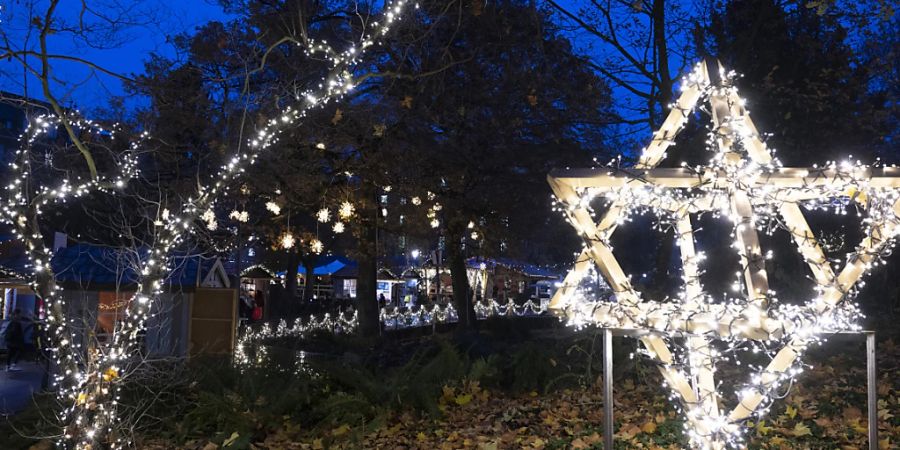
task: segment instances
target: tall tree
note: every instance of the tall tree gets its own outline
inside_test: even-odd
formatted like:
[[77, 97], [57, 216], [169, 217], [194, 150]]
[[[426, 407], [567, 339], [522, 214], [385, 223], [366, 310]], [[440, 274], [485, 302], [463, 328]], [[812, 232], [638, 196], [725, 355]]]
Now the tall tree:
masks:
[[709, 29], [713, 49], [727, 66], [739, 71], [743, 76], [738, 82], [742, 94], [747, 98], [755, 120], [761, 130], [771, 133], [770, 146], [783, 150], [777, 155], [786, 165], [804, 165], [851, 156], [868, 161], [886, 150], [884, 137], [892, 133], [887, 92], [892, 86], [869, 83], [874, 74], [848, 40], [848, 30], [843, 24], [845, 17], [840, 9], [834, 8], [821, 12], [815, 8], [806, 7], [805, 2], [785, 2], [770, 0], [737, 0], [726, 4], [714, 12]]
[[[551, 213], [546, 175], [552, 168], [588, 162], [592, 155], [603, 149], [605, 127], [612, 119], [609, 107], [609, 90], [583, 59], [574, 55], [570, 42], [562, 37], [547, 15], [526, 2], [504, 1], [487, 5], [477, 2], [425, 4], [425, 12], [437, 17], [427, 36], [414, 47], [407, 48], [400, 70], [428, 72], [452, 64], [452, 68], [410, 83], [401, 76], [385, 91], [410, 112], [392, 128], [405, 131], [419, 147], [415, 149], [424, 168], [419, 187], [435, 199], [429, 210], [441, 233], [453, 284], [453, 295], [462, 327], [473, 325], [472, 301], [466, 270], [466, 256], [482, 255], [527, 254], [534, 234], [527, 224], [540, 223]], [[539, 240], [555, 240], [548, 235]]]

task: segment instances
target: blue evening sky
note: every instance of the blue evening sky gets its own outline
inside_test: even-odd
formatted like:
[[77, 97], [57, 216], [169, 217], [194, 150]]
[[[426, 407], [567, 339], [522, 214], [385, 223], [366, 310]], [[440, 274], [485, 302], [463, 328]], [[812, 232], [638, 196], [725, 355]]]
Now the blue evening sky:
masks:
[[[96, 35], [89, 44], [70, 33], [52, 34], [48, 45], [50, 53], [79, 56], [113, 72], [129, 76], [143, 72], [144, 62], [154, 53], [177, 59], [176, 51], [169, 38], [180, 33], [191, 33], [198, 27], [212, 20], [227, 21], [231, 19], [214, 0], [91, 0], [87, 3], [98, 13], [108, 16], [119, 14], [123, 17], [141, 23], [129, 25], [115, 32], [116, 42]], [[51, 64], [57, 81], [53, 87], [54, 94], [67, 106], [76, 106], [88, 112], [95, 108], [108, 106], [111, 96], [123, 96], [125, 92], [119, 79], [96, 71], [92, 71], [77, 63], [56, 60]], [[26, 35], [31, 17], [44, 11], [49, 0], [23, 0], [8, 2], [1, 1], [0, 25], [17, 47], [37, 48], [37, 37]], [[40, 87], [35, 78], [26, 75], [20, 62], [3, 59], [0, 63], [0, 90], [39, 99], [43, 98]], [[81, 11], [81, 0], [60, 0], [57, 16], [66, 24], [76, 25]], [[587, 54], [596, 54], [592, 39], [580, 31], [568, 34], [574, 38], [577, 51]], [[614, 85], [613, 94], [620, 102], [628, 98], [628, 93]], [[85, 15], [87, 24], [103, 24], [95, 15], [89, 13]], [[145, 100], [139, 98], [129, 98], [127, 106], [141, 105]], [[576, 5], [583, 4], [581, 0], [561, 0], [562, 5]], [[24, 4], [36, 2], [35, 12], [30, 13]], [[29, 63], [39, 67], [37, 59], [31, 57]]]
[[[168, 37], [190, 31], [211, 20], [227, 21], [228, 17], [214, 0], [89, 0], [88, 5], [99, 13], [115, 15], [138, 22], [122, 28], [115, 41], [100, 35], [94, 37], [91, 42], [85, 42], [69, 33], [61, 33], [48, 39], [48, 49], [50, 53], [79, 56], [115, 73], [130, 75], [143, 72], [143, 65], [152, 52], [172, 58], [178, 56]], [[111, 95], [124, 95], [125, 91], [119, 79], [92, 71], [77, 63], [54, 60], [51, 66], [59, 81], [54, 87], [54, 93], [67, 104], [74, 104], [85, 110], [106, 105]], [[30, 17], [43, 13], [48, 2], [40, 0], [33, 13], [26, 9], [25, 1], [1, 2], [0, 25], [20, 50], [23, 42], [28, 42], [28, 48], [37, 49], [37, 36], [28, 37], [25, 32]], [[0, 62], [0, 90], [21, 95], [27, 91], [27, 96], [42, 99], [41, 88], [34, 77], [26, 77], [21, 62], [5, 59]], [[76, 25], [81, 9], [81, 0], [60, 0], [57, 16], [70, 25]], [[87, 24], [102, 24], [94, 15], [85, 14]], [[29, 62], [39, 68], [39, 60], [30, 57]], [[127, 10], [117, 9], [115, 5], [128, 5]]]

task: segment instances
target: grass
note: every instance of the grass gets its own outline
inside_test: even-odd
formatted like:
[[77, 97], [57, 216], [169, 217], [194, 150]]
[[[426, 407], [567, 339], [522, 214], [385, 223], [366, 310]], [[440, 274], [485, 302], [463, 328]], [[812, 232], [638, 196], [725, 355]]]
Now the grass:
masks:
[[[414, 334], [371, 341], [326, 335], [304, 342], [280, 341], [270, 348], [261, 366], [239, 368], [222, 359], [198, 359], [155, 372], [172, 374], [123, 391], [123, 405], [137, 405], [148, 391], [162, 393], [161, 401], [143, 408], [149, 419], [137, 430], [139, 448], [201, 448], [208, 443], [235, 448], [367, 448], [403, 446], [410, 448], [600, 448], [603, 398], [598, 388], [601, 363], [596, 332], [525, 328], [510, 330], [507, 323], [475, 333]], [[764, 426], [751, 433], [750, 448], [837, 448], [861, 445], [865, 438], [862, 425], [853, 418], [854, 407], [865, 409], [864, 385], [857, 382], [865, 364], [851, 359], [860, 355], [853, 343], [814, 351], [815, 368], [773, 409]], [[616, 376], [616, 448], [683, 448], [683, 424], [669, 404], [656, 371], [647, 363], [623, 364], [634, 345], [634, 341], [617, 344], [616, 358], [625, 369]], [[882, 431], [889, 449], [900, 440], [900, 387], [895, 379], [885, 376], [879, 387], [884, 404]], [[18, 436], [14, 429], [35, 436], [28, 427], [53, 400], [44, 395], [37, 406], [18, 415], [1, 430], [0, 449], [28, 448], [35, 440]], [[887, 342], [880, 345], [881, 366], [889, 370], [900, 360], [900, 348]], [[317, 353], [298, 360], [300, 349], [314, 349]], [[809, 428], [809, 435], [797, 433], [798, 424]], [[733, 383], [726, 370], [724, 383]], [[788, 414], [787, 405], [799, 412]]]

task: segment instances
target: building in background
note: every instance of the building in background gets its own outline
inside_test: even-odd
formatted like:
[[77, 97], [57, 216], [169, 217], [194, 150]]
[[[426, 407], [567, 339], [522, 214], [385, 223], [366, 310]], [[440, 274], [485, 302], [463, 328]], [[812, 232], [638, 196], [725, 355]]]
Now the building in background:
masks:
[[[226, 353], [232, 351], [237, 325], [237, 297], [221, 259], [199, 255], [177, 255], [171, 259], [171, 271], [164, 284], [164, 291], [153, 304], [144, 343], [146, 353], [154, 355], [182, 357], [205, 352]], [[57, 234], [51, 265], [67, 308], [66, 314], [75, 319], [84, 337], [93, 336], [100, 340], [108, 339], [136, 289], [136, 269], [146, 254], [145, 250], [123, 249], [85, 244], [67, 246], [65, 234]], [[20, 309], [25, 316], [39, 322], [45, 318], [46, 312], [30, 287], [31, 271], [19, 242], [11, 239], [0, 243], [0, 281], [4, 294], [2, 308], [3, 318], [8, 317], [14, 309]]]

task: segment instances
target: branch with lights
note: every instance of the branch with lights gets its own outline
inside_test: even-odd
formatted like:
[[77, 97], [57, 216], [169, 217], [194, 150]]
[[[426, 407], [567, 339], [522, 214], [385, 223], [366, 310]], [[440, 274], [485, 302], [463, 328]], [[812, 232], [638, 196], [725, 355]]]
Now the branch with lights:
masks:
[[[24, 244], [33, 272], [30, 281], [31, 287], [43, 304], [47, 313], [47, 333], [53, 344], [51, 355], [57, 370], [52, 379], [59, 402], [67, 407], [58, 415], [61, 423], [78, 427], [77, 419], [71, 424], [72, 412], [80, 406], [95, 409], [98, 415], [109, 416], [109, 409], [91, 402], [86, 389], [106, 390], [114, 375], [111, 371], [102, 372], [96, 364], [101, 351], [92, 340], [83, 346], [84, 336], [79, 335], [75, 325], [82, 319], [66, 317], [66, 305], [60, 296], [61, 290], [56, 284], [51, 264], [52, 251], [45, 246], [38, 219], [46, 209], [94, 193], [108, 195], [116, 193], [138, 174], [135, 156], [150, 137], [142, 132], [114, 162], [115, 171], [109, 176], [100, 175], [87, 179], [65, 179], [54, 186], [45, 186], [33, 176], [31, 163], [32, 155], [43, 136], [58, 129], [64, 120], [72, 128], [93, 136], [93, 139], [112, 141], [121, 133], [117, 126], [107, 129], [91, 121], [81, 118], [76, 111], [71, 111], [67, 117], [39, 116], [34, 118], [20, 138], [20, 145], [10, 166], [14, 178], [7, 187], [8, 200], [2, 211], [4, 219], [12, 224], [17, 238]], [[96, 374], [96, 383], [90, 382]]]
[[[342, 97], [354, 88], [352, 70], [366, 50], [375, 45], [399, 18], [406, 4], [406, 0], [398, 0], [385, 5], [382, 21], [367, 24], [359, 42], [343, 51], [337, 51], [323, 41], [309, 41], [303, 50], [306, 55], [324, 58], [330, 65], [327, 76], [319, 84], [297, 96], [298, 105], [287, 108], [278, 117], [268, 121], [249, 142], [246, 150], [239, 151], [218, 173], [211, 184], [199, 188], [197, 197], [189, 200], [179, 213], [163, 208], [155, 220], [156, 238], [140, 268], [137, 291], [128, 302], [124, 317], [118, 321], [111, 339], [103, 348], [92, 349], [86, 356], [79, 343], [81, 339], [68, 324], [75, 319], [65, 317], [65, 308], [49, 265], [52, 252], [44, 246], [37, 220], [41, 206], [98, 191], [113, 193], [137, 173], [133, 159], [119, 163], [121, 175], [111, 178], [64, 181], [59, 186], [31, 192], [28, 154], [34, 141], [44, 132], [52, 128], [58, 119], [38, 118], [25, 135], [13, 167], [17, 177], [9, 187], [11, 201], [4, 208], [4, 217], [15, 224], [19, 238], [24, 241], [35, 272], [34, 289], [49, 308], [50, 336], [54, 346], [53, 353], [60, 371], [53, 380], [65, 409], [58, 416], [65, 428], [59, 441], [63, 446], [84, 449], [99, 448], [121, 448], [129, 445], [129, 438], [118, 430], [119, 386], [139, 353], [141, 339], [154, 302], [162, 292], [165, 280], [171, 270], [169, 256], [192, 233], [196, 222], [201, 219], [209, 228], [216, 218], [212, 212], [219, 197], [226, 195], [229, 188], [265, 150], [275, 143], [283, 130], [299, 122], [312, 111]], [[239, 212], [233, 219], [240, 221], [243, 217]], [[73, 122], [67, 117], [67, 125]]]
[[[699, 64], [682, 82], [682, 93], [634, 168], [607, 167], [558, 171], [547, 177], [566, 217], [584, 239], [584, 249], [551, 302], [550, 308], [576, 327], [591, 325], [651, 332], [641, 339], [645, 354], [657, 361], [664, 379], [686, 418], [686, 433], [694, 449], [740, 448], [743, 444], [744, 422], [767, 412], [778, 388], [787, 386], [802, 370], [799, 360], [808, 346], [822, 342], [829, 333], [858, 329], [859, 310], [852, 301], [865, 274], [883, 261], [900, 233], [900, 169], [848, 163], [829, 163], [819, 168], [783, 168], [761, 138], [733, 84], [735, 75], [712, 62]], [[609, 236], [633, 215], [650, 212], [675, 230], [682, 261], [683, 288], [672, 302], [649, 301], [634, 289], [614, 255]], [[705, 215], [729, 221], [733, 226], [733, 246], [741, 261], [734, 296], [719, 303], [706, 293], [699, 277], [705, 256], [695, 248], [693, 218]], [[815, 293], [801, 305], [781, 302], [769, 287], [765, 261], [772, 255], [761, 250], [757, 230], [783, 230], [788, 232], [816, 282]], [[865, 213], [862, 240], [839, 271], [832, 267], [803, 215], [803, 209], [843, 212], [850, 203]], [[657, 167], [701, 100], [709, 102], [711, 118], [706, 145], [711, 157], [706, 165], [668, 169]], [[716, 367], [725, 362], [741, 363], [741, 352], [766, 353], [770, 358], [767, 365], [744, 364], [751, 377], [736, 393], [738, 401], [730, 411], [722, 410], [723, 397], [715, 380]], [[613, 301], [599, 301], [581, 290], [579, 282], [594, 264], [615, 292]], [[604, 212], [598, 215], [593, 206], [597, 201], [604, 203]]]

